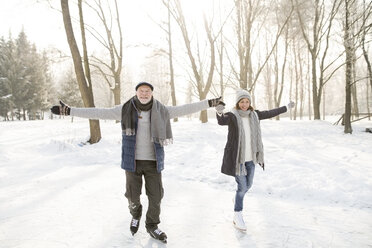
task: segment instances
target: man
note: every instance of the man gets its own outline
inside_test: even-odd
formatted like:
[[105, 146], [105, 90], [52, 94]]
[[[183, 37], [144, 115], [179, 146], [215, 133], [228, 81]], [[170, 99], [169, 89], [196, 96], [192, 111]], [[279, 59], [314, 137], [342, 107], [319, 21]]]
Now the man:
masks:
[[130, 230], [133, 236], [138, 230], [142, 213], [142, 207], [140, 199], [142, 184], [142, 176], [144, 177], [146, 193], [149, 202], [146, 217], [146, 228], [151, 237], [160, 240], [165, 243], [167, 242], [167, 235], [157, 227], [160, 222], [160, 206], [163, 195], [162, 176], [161, 172], [164, 168], [164, 146], [173, 141], [170, 119], [186, 115], [204, 110], [210, 107], [215, 107], [223, 102], [219, 101], [222, 97], [179, 106], [165, 106], [152, 97], [154, 88], [150, 83], [144, 82], [140, 82], [135, 88], [137, 94], [125, 103], [111, 108], [71, 108], [60, 101], [61, 105], [53, 106], [51, 109], [52, 113], [60, 115], [69, 115], [92, 119], [105, 119], [120, 120], [122, 128], [122, 157], [121, 166], [126, 172], [126, 191], [125, 195], [129, 203], [129, 209], [132, 216], [132, 220], [130, 224]]

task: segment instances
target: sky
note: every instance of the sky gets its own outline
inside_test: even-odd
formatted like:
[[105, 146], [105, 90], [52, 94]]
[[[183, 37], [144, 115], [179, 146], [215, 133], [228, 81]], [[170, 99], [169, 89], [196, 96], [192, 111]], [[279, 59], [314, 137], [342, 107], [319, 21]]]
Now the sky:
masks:
[[[43, 0], [16, 0], [12, 1], [0, 0], [0, 12], [2, 21], [0, 23], [0, 35], [7, 38], [10, 30], [14, 39], [23, 28], [26, 33], [30, 41], [35, 43], [39, 49], [47, 48], [53, 46], [68, 52], [68, 47], [61, 13], [59, 12], [60, 8], [60, 1], [52, 1], [52, 6], [58, 9], [53, 9]], [[151, 28], [145, 28], [151, 21], [146, 16], [146, 8], [143, 1], [126, 1], [125, 8], [120, 8], [121, 21], [123, 26], [124, 39], [124, 43], [128, 45], [143, 40], [145, 42], [146, 33], [151, 34]], [[77, 9], [76, 5], [70, 3], [70, 10], [72, 14]], [[86, 16], [87, 21], [92, 17]]]
[[[69, 56], [70, 52], [66, 38], [62, 17], [60, 10], [60, 1], [55, 0], [51, 0], [53, 8], [47, 3], [47, 0], [16, 0], [12, 1], [0, 0], [0, 35], [7, 39], [11, 31], [12, 38], [16, 38], [20, 31], [23, 29], [31, 42], [35, 43], [39, 50], [46, 49], [53, 50], [57, 48]], [[160, 29], [159, 24], [167, 18], [167, 14], [161, 0], [140, 0], [138, 1], [118, 1], [123, 36], [124, 54], [124, 66], [130, 68], [133, 77], [132, 81], [144, 81], [141, 77], [141, 68], [147, 56], [151, 53], [153, 48], [166, 45], [166, 33]], [[198, 0], [181, 1], [186, 15], [192, 13], [195, 19], [201, 18], [201, 11], [205, 10], [207, 14], [211, 7], [211, 0], [196, 1]], [[101, 24], [98, 20], [95, 14], [91, 13], [88, 8], [85, 8], [84, 17], [86, 23], [95, 27], [102, 28]], [[94, 38], [88, 39], [88, 49], [90, 53], [100, 53], [103, 47], [96, 42]], [[76, 15], [77, 5], [70, 3], [70, 12]], [[76, 27], [75, 36], [79, 44], [79, 34]], [[184, 49], [183, 41], [174, 43], [180, 44], [183, 53]], [[143, 44], [152, 44], [151, 48], [146, 48]], [[56, 74], [61, 73], [57, 67]], [[204, 24], [201, 20], [200, 24]], [[174, 29], [177, 30], [174, 24]]]
[[60, 49], [65, 49], [67, 44], [63, 27], [62, 18], [57, 12], [49, 8], [47, 4], [43, 3], [39, 3], [35, 0], [28, 0], [24, 1], [20, 0], [8, 1], [4, 0], [0, 0], [0, 12], [2, 21], [0, 23], [0, 35], [8, 39], [9, 32], [11, 32], [13, 38], [16, 38], [20, 31], [24, 29], [30, 41], [35, 43], [38, 48], [47, 48], [50, 46], [57, 46], [62, 48]]
[[[233, 212], [233, 202], [236, 186], [234, 178], [221, 173], [220, 169], [227, 133], [227, 127], [218, 125], [215, 118], [203, 124], [197, 119], [180, 118], [178, 123], [172, 123], [174, 143], [165, 147], [165, 168], [162, 173], [164, 193], [162, 204], [160, 229], [168, 233], [168, 245], [152, 240], [145, 229], [145, 211], [141, 220], [138, 233], [133, 237], [129, 231], [130, 217], [125, 196], [125, 173], [120, 167], [121, 149], [121, 132], [120, 123], [101, 120], [102, 140], [94, 145], [81, 145], [89, 137], [89, 123], [86, 119], [65, 117], [61, 119], [34, 121], [0, 122], [0, 248], [64, 248], [68, 247], [113, 248], [126, 247], [141, 248], [226, 248], [279, 248], [319, 248], [323, 247], [336, 248], [370, 248], [372, 243], [372, 179], [371, 134], [364, 132], [365, 127], [371, 127], [371, 121], [364, 120], [353, 124], [354, 131], [352, 135], [343, 133], [343, 127], [331, 125], [337, 118], [331, 121], [291, 121], [283, 117], [281, 121], [267, 120], [261, 121], [265, 158], [265, 172], [257, 165], [252, 187], [244, 199], [243, 216], [247, 225], [247, 232], [237, 231], [232, 224]], [[147, 210], [147, 198], [143, 187], [141, 201]]]
[[[60, 1], [55, 0], [51, 0], [52, 6], [56, 9], [52, 9], [46, 0], [16, 0], [10, 1], [4, 0], [0, 0], [0, 14], [1, 18], [0, 27], [0, 36], [8, 37], [9, 31], [11, 31], [13, 38], [17, 36], [20, 31], [24, 29], [30, 40], [35, 43], [39, 48], [46, 48], [49, 46], [56, 46], [62, 49], [68, 49], [61, 13], [59, 12], [60, 8]], [[166, 17], [165, 7], [161, 4], [161, 0], [154, 1], [152, 0], [140, 0], [138, 1], [118, 1], [120, 16], [124, 38], [124, 43], [129, 46], [133, 46], [142, 43], [156, 42], [164, 36], [157, 23]], [[194, 0], [182, 1], [182, 3], [185, 13], [199, 13], [202, 9], [208, 12], [210, 0], [204, 0], [200, 1]], [[87, 10], [85, 17], [88, 23], [92, 20], [97, 20], [96, 16], [90, 15]], [[70, 3], [70, 10], [72, 14], [77, 9], [76, 5]]]

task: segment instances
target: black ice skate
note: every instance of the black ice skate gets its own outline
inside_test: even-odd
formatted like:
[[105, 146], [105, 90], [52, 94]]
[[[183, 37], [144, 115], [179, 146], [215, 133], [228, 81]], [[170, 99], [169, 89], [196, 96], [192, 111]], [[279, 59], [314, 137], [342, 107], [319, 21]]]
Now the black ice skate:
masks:
[[138, 230], [140, 221], [140, 217], [139, 219], [132, 218], [130, 226], [130, 230], [133, 236]]
[[[134, 203], [131, 203], [129, 207], [130, 211], [131, 210], [132, 218], [130, 225], [130, 230], [133, 236], [138, 231], [141, 217], [142, 215], [142, 205], [139, 205], [138, 209], [137, 207], [136, 206]], [[132, 210], [135, 210], [137, 208], [135, 212], [132, 212]]]
[[158, 228], [154, 228], [156, 229], [147, 229], [147, 231], [150, 235], [153, 238], [157, 240], [159, 240], [164, 243], [167, 243], [167, 235], [162, 231]]

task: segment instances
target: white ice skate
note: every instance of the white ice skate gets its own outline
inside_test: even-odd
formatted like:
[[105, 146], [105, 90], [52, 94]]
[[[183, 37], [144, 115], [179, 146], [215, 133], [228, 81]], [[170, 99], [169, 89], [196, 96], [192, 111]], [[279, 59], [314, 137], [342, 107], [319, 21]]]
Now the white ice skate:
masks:
[[246, 226], [243, 218], [242, 213], [241, 211], [237, 212], [234, 212], [234, 216], [233, 221], [234, 227], [241, 231], [246, 231]]

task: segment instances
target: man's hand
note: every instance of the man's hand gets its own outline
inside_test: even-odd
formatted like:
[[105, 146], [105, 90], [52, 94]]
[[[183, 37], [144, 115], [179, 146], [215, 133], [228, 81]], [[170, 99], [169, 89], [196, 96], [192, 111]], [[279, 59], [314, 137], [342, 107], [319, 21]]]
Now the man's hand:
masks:
[[222, 97], [218, 97], [220, 98], [209, 99], [208, 101], [209, 105], [209, 107], [215, 107], [220, 104], [221, 104], [225, 105], [226, 104], [221, 101]]
[[51, 106], [53, 107], [50, 109], [53, 114], [60, 115], [70, 115], [70, 112], [71, 108], [67, 105], [61, 101], [60, 100], [60, 105]]

